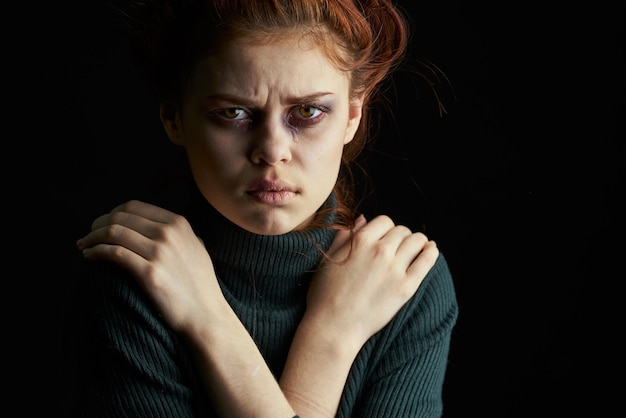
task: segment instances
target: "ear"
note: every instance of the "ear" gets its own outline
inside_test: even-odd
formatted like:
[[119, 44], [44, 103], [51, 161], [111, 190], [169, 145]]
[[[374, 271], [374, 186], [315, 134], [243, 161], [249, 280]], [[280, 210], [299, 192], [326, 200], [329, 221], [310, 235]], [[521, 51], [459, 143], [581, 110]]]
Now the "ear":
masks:
[[346, 133], [344, 140], [344, 145], [345, 145], [352, 141], [361, 121], [363, 104], [363, 97], [361, 96], [351, 101], [349, 107], [349, 116], [347, 128]]
[[173, 102], [163, 101], [160, 105], [160, 119], [170, 140], [177, 145], [183, 145], [184, 139], [184, 135], [181, 122], [179, 109]]

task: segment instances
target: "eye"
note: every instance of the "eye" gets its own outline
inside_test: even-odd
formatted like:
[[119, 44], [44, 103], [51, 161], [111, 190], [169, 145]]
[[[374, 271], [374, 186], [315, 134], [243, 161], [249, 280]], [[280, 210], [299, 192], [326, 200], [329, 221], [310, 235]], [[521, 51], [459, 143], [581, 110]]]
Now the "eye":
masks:
[[298, 117], [299, 116], [300, 116], [307, 119], [313, 118], [317, 116], [322, 112], [319, 108], [311, 106], [302, 105], [297, 108]]
[[230, 126], [234, 125], [238, 126], [250, 123], [252, 119], [249, 111], [244, 108], [234, 107], [229, 107], [225, 108], [218, 108], [211, 110], [208, 114], [209, 118], [216, 123], [221, 124], [225, 126]]
[[225, 108], [218, 112], [219, 115], [226, 119], [231, 120], [240, 120], [246, 117], [247, 115], [245, 110], [241, 108]]
[[328, 110], [320, 106], [304, 105], [299, 105], [291, 110], [289, 114], [288, 119], [289, 124], [295, 127], [304, 127], [313, 125], [318, 123], [321, 121], [328, 111]]

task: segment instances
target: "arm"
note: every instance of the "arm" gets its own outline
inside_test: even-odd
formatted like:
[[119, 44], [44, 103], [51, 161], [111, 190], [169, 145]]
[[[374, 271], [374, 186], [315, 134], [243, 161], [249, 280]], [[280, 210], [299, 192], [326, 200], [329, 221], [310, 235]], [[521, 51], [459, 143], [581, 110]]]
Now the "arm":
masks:
[[379, 416], [409, 416], [417, 418], [430, 418], [441, 417], [443, 413], [443, 385], [448, 363], [448, 356], [453, 329], [458, 315], [458, 307], [452, 277], [444, 257], [442, 253], [420, 286], [419, 291], [407, 303], [388, 325], [367, 342], [360, 353], [345, 390], [348, 395], [342, 400], [341, 409], [343, 417], [348, 409], [361, 418], [371, 418]]
[[197, 354], [198, 363], [212, 398], [223, 416], [236, 417], [293, 417], [296, 413], [287, 401], [253, 341], [224, 298], [219, 287], [210, 258], [203, 245], [184, 218], [155, 206], [135, 201], [131, 201], [96, 219], [92, 226], [92, 231], [76, 243], [86, 260], [106, 260], [114, 262], [131, 274], [150, 297], [165, 320], [176, 332], [186, 337]]
[[[295, 414], [294, 409], [306, 416], [313, 416], [317, 413], [334, 415], [351, 364], [361, 345], [391, 318], [416, 290], [437, 253], [435, 245], [427, 243], [422, 234], [412, 234], [406, 228], [396, 227], [387, 217], [361, 226], [354, 249], [347, 263], [326, 265], [317, 275], [310, 292], [307, 311], [294, 340], [281, 383], [285, 396], [269, 370], [251, 338], [221, 294], [209, 255], [184, 218], [154, 206], [138, 202], [130, 202], [95, 220], [91, 233], [77, 242], [87, 260], [105, 259], [114, 262], [130, 272], [149, 295], [172, 328], [188, 338], [196, 350], [207, 383], [220, 409], [229, 416], [248, 416], [289, 417]], [[350, 234], [340, 234], [330, 251], [339, 258], [347, 258], [350, 248], [347, 242]], [[367, 286], [363, 286], [362, 273], [371, 273]], [[380, 310], [369, 302], [384, 300]], [[387, 298], [380, 298], [380, 289], [388, 289]], [[344, 329], [355, 330], [348, 339]], [[425, 254], [418, 257], [419, 263], [413, 262], [418, 253]], [[344, 303], [351, 300], [360, 302], [352, 305]], [[329, 351], [339, 356], [327, 358]], [[354, 291], [365, 296], [354, 298]], [[331, 280], [340, 276], [346, 280]], [[230, 338], [224, 339], [225, 329]], [[403, 263], [394, 262], [398, 256]], [[385, 281], [374, 280], [385, 276]], [[368, 265], [368, 260], [378, 260]]]
[[326, 262], [317, 273], [309, 291], [306, 312], [293, 341], [280, 384], [291, 403], [304, 417], [326, 417], [335, 416], [341, 395], [353, 361], [362, 347], [371, 336], [386, 325], [415, 293], [439, 254], [434, 242], [428, 241], [423, 234], [415, 234], [403, 226], [395, 226], [388, 217], [380, 216], [365, 224], [365, 218], [360, 218], [357, 222], [354, 239], [351, 247], [348, 230], [340, 232], [328, 252], [338, 263]]
[[193, 405], [189, 395], [203, 389], [202, 385], [194, 371], [195, 365], [192, 360], [186, 342], [165, 323], [145, 293], [126, 271], [111, 263], [103, 262], [90, 262], [79, 259], [73, 267], [72, 279], [68, 287], [63, 321], [60, 377], [64, 386], [60, 404], [63, 417], [103, 417], [134, 418], [143, 416], [152, 418], [193, 417], [195, 412], [213, 410], [208, 401], [200, 397], [194, 397]]

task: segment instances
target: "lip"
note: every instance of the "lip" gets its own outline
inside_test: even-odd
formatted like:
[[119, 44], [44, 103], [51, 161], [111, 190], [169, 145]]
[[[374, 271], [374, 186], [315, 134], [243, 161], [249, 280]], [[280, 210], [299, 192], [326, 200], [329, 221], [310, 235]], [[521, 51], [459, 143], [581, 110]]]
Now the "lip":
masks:
[[286, 204], [296, 196], [296, 192], [290, 187], [279, 181], [266, 179], [262, 179], [252, 184], [248, 189], [246, 193], [257, 201], [264, 204], [278, 206]]

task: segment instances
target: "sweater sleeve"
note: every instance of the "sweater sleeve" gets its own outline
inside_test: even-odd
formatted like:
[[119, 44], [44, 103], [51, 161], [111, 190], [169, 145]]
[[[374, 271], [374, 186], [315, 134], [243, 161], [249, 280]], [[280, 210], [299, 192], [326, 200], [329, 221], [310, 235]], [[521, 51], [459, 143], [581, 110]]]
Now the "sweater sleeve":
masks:
[[191, 369], [191, 360], [184, 343], [165, 324], [136, 282], [124, 271], [113, 264], [102, 262], [86, 262], [81, 259], [70, 289], [63, 329], [63, 376], [66, 390], [62, 405], [64, 417], [142, 417], [151, 418], [192, 417], [197, 409], [204, 409], [195, 403], [204, 401], [193, 399], [199, 384], [187, 369]]
[[443, 413], [442, 393], [452, 333], [458, 314], [458, 306], [451, 275], [445, 257], [441, 255], [414, 296], [390, 323], [366, 343], [353, 364], [344, 392], [338, 415], [340, 417], [379, 418], [394, 417], [417, 418], [440, 418]]

